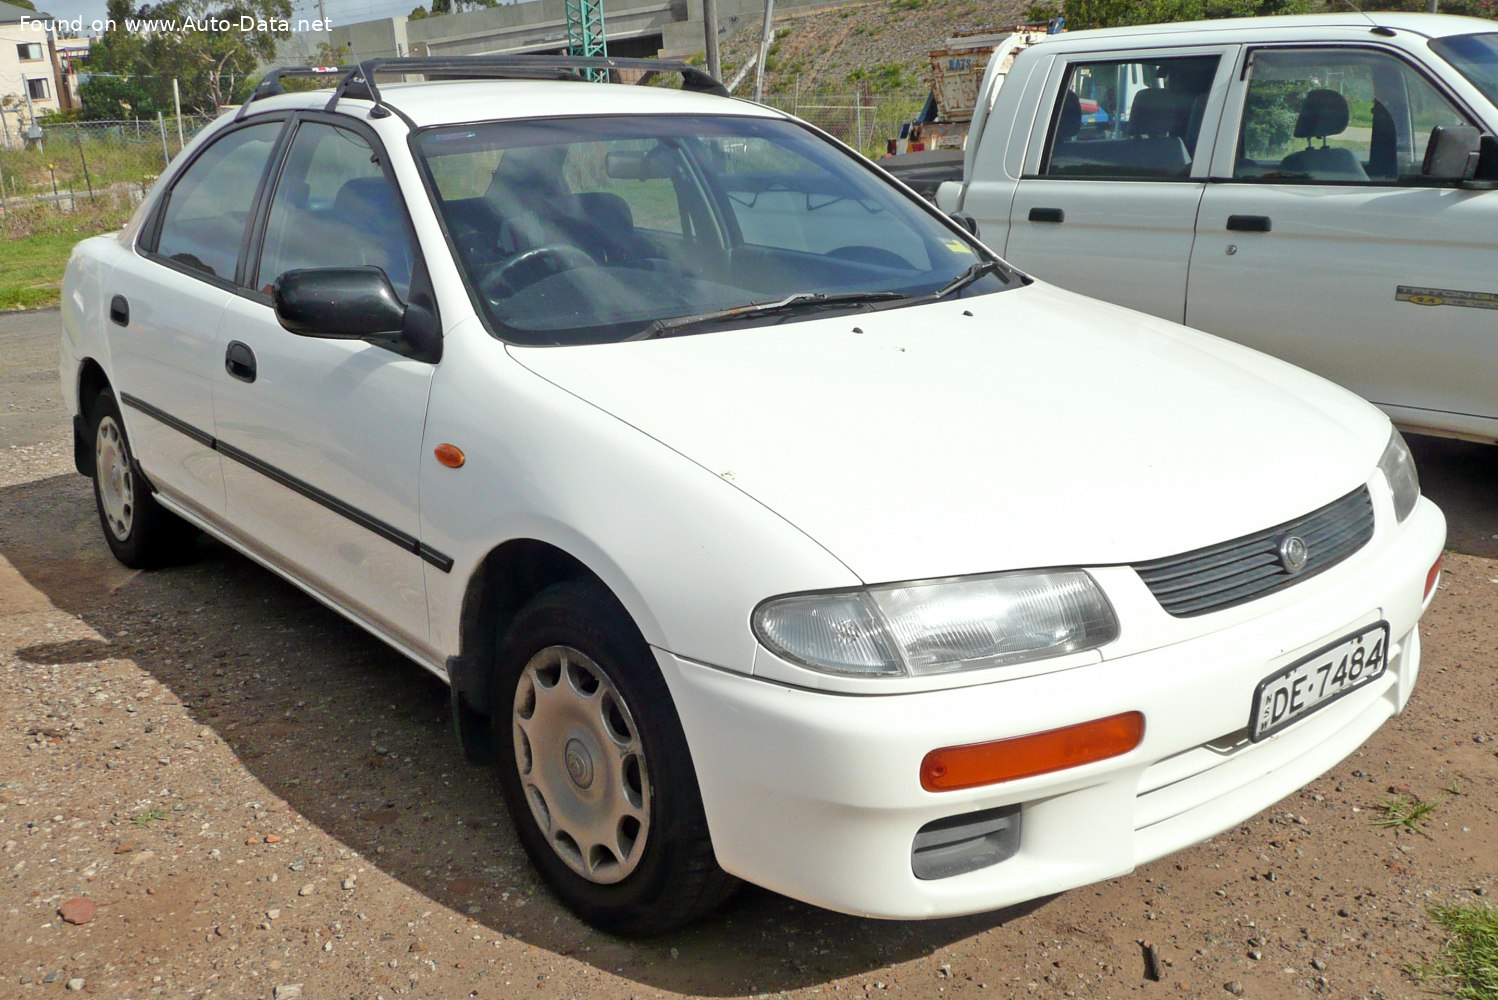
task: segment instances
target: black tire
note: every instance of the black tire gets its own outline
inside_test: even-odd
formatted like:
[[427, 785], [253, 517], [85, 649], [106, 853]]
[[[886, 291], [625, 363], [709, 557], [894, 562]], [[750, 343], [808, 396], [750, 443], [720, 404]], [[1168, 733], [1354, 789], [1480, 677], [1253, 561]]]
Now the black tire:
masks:
[[524, 849], [554, 895], [583, 920], [602, 930], [626, 936], [650, 936], [676, 928], [718, 907], [730, 897], [739, 883], [717, 867], [689, 751], [668, 690], [644, 640], [620, 603], [600, 584], [580, 581], [557, 584], [545, 590], [519, 612], [500, 642], [498, 656], [498, 702], [492, 724], [501, 790]]
[[180, 559], [195, 536], [195, 529], [158, 504], [134, 457], [114, 393], [106, 388], [99, 393], [90, 408], [90, 446], [94, 461], [93, 485], [97, 511], [105, 540], [117, 560], [128, 567], [139, 569], [155, 568]]

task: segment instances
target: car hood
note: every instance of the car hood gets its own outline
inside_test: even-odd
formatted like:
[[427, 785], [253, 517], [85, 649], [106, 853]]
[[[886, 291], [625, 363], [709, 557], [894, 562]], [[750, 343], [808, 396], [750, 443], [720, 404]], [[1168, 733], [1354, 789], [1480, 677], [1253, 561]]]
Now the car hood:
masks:
[[641, 342], [570, 348], [510, 348], [513, 355], [533, 372], [672, 448], [793, 523], [868, 583], [1032, 567], [1126, 563], [1184, 552], [1288, 521], [1343, 495], [1368, 479], [1387, 439], [1388, 421], [1369, 404], [1314, 375], [1219, 339], [1038, 283], [1025, 288], [949, 302]]

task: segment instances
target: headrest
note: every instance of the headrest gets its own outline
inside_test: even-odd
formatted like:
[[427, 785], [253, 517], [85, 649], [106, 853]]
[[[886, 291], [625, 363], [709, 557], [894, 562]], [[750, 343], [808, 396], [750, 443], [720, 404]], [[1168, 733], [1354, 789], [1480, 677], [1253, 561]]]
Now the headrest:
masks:
[[[507, 198], [523, 204], [534, 198], [550, 198], [564, 192], [562, 172], [568, 149], [564, 144], [547, 146], [517, 147], [504, 150], [492, 178], [488, 193], [490, 200]], [[507, 206], [505, 210], [514, 211], [514, 206]]]
[[351, 179], [342, 185], [335, 196], [333, 208], [336, 213], [362, 220], [372, 215], [378, 220], [390, 215], [394, 210], [393, 191], [389, 182], [382, 176]]
[[634, 225], [631, 210], [627, 202], [620, 196], [611, 192], [590, 192], [573, 195], [580, 218], [602, 228], [607, 232], [618, 233], [632, 229]]
[[1190, 95], [1159, 89], [1145, 89], [1136, 94], [1131, 105], [1128, 131], [1131, 136], [1150, 136], [1161, 137], [1169, 135], [1185, 136], [1190, 113]]
[[1323, 89], [1310, 91], [1303, 102], [1294, 132], [1294, 138], [1322, 138], [1343, 133], [1349, 125], [1349, 109], [1345, 99], [1339, 92]]

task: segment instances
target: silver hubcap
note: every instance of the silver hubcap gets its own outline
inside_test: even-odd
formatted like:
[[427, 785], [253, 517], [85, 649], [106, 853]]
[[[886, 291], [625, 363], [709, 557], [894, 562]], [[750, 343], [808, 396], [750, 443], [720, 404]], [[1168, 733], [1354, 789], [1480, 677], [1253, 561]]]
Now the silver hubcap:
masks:
[[554, 851], [575, 872], [593, 883], [612, 884], [627, 878], [640, 863], [650, 826], [650, 796], [644, 752], [632, 715], [609, 676], [588, 657], [569, 646], [552, 646], [538, 652], [527, 664], [517, 686], [513, 718], [513, 734], [516, 764], [532, 815]]
[[97, 430], [95, 445], [95, 467], [101, 506], [109, 529], [116, 539], [122, 542], [128, 539], [131, 532], [135, 510], [133, 474], [121, 429], [113, 417], [106, 416], [101, 421]]

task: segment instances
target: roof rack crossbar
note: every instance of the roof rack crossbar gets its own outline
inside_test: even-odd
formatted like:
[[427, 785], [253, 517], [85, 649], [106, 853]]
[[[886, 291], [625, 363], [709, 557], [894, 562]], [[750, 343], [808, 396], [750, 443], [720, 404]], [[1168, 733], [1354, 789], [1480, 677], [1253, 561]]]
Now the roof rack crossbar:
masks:
[[345, 77], [355, 68], [347, 66], [286, 66], [273, 69], [262, 78], [236, 114], [235, 121], [242, 119], [250, 103], [261, 99], [286, 93], [281, 81], [290, 78], [314, 78]]
[[648, 58], [627, 58], [532, 54], [493, 54], [495, 55], [382, 58], [364, 60], [358, 67], [362, 82], [370, 91], [372, 100], [379, 104], [379, 93], [374, 74], [407, 73], [434, 74], [446, 79], [473, 78], [566, 79], [587, 80], [586, 71], [640, 70], [650, 75], [666, 72], [681, 74], [685, 90], [728, 96], [726, 88], [718, 81], [700, 69], [683, 61], [671, 61]]
[[285, 92], [280, 81], [286, 78], [340, 77], [325, 109], [331, 111], [345, 97], [372, 101], [378, 112], [386, 112], [375, 78], [376, 74], [419, 74], [438, 79], [543, 79], [588, 81], [595, 73], [637, 69], [645, 74], [639, 82], [646, 83], [661, 73], [680, 73], [684, 90], [729, 97], [728, 89], [719, 81], [690, 63], [649, 58], [626, 58], [533, 54], [497, 54], [493, 55], [379, 58], [365, 60], [352, 67], [283, 67], [273, 70], [261, 80], [236, 117], [242, 117], [251, 102]]

